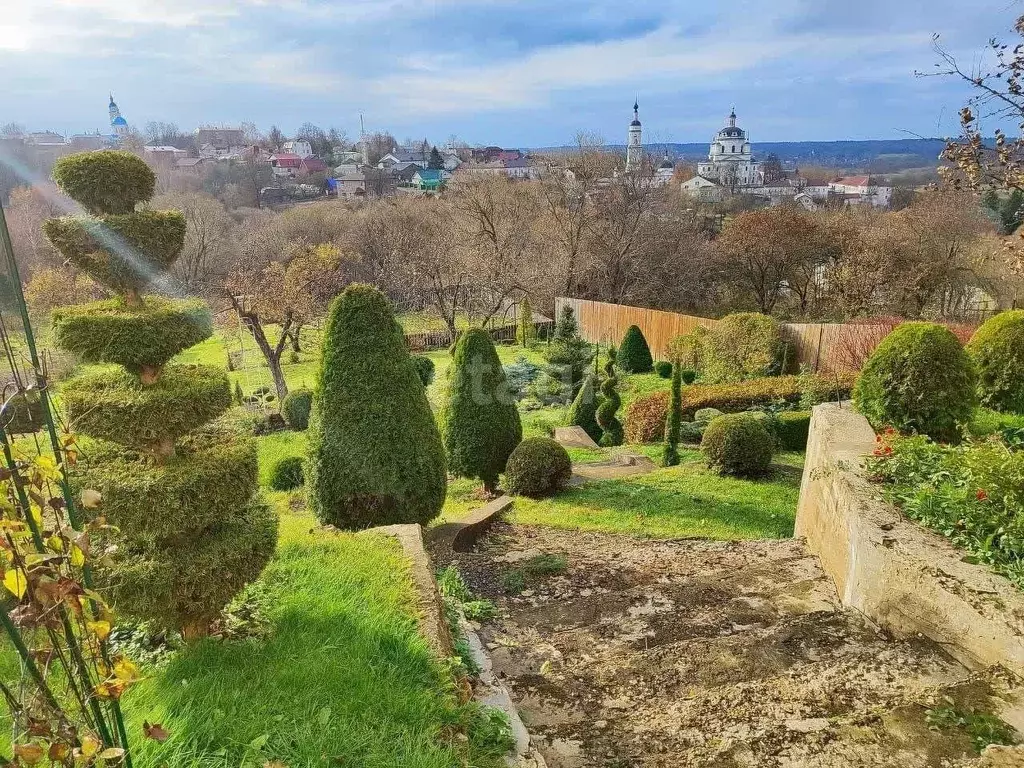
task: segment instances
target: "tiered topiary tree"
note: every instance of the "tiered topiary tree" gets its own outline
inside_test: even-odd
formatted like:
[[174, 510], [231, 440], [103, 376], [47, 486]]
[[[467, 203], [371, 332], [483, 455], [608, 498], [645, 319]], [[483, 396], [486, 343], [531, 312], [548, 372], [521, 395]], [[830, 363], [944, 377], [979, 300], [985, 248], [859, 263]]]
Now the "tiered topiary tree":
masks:
[[597, 421], [596, 416], [599, 400], [596, 390], [596, 384], [597, 378], [596, 374], [588, 374], [569, 410], [567, 421], [570, 426], [580, 426], [596, 442], [600, 440], [602, 435], [602, 430]]
[[663, 455], [663, 465], [667, 467], [679, 465], [680, 459], [678, 447], [681, 435], [682, 413], [682, 405], [681, 388], [682, 382], [680, 365], [677, 361], [672, 367], [672, 373], [669, 406], [666, 419], [665, 443]]
[[967, 346], [967, 350], [974, 361], [978, 371], [978, 393], [982, 405], [998, 411], [1024, 413], [1024, 309], [1001, 313], [989, 319], [977, 330]]
[[518, 410], [509, 390], [504, 372], [489, 332], [473, 327], [462, 334], [456, 346], [446, 405], [443, 414], [443, 434], [449, 469], [454, 475], [481, 479], [487, 494], [495, 491], [500, 473], [504, 471], [509, 456], [522, 439], [522, 426]]
[[621, 399], [617, 391], [618, 380], [615, 374], [615, 365], [617, 358], [614, 348], [609, 348], [608, 358], [605, 365], [605, 372], [606, 376], [601, 386], [601, 391], [603, 398], [597, 409], [596, 418], [598, 424], [602, 430], [600, 445], [610, 447], [621, 445], [623, 441], [623, 427], [616, 414], [621, 404]]
[[921, 433], [941, 442], [960, 442], [961, 427], [969, 422], [977, 402], [976, 386], [977, 380], [973, 363], [954, 334], [944, 326], [926, 322], [908, 322], [900, 325], [884, 338], [865, 364], [853, 390], [854, 405], [876, 429], [891, 426], [905, 433]]
[[309, 507], [322, 522], [351, 530], [396, 523], [427, 523], [439, 514], [445, 499], [447, 483], [443, 443], [401, 328], [385, 295], [370, 285], [351, 284], [331, 305], [323, 334], [322, 356], [313, 398], [313, 407], [308, 430], [309, 442], [304, 474]]
[[225, 604], [261, 572], [277, 544], [277, 517], [256, 493], [258, 476], [256, 444], [213, 420], [231, 406], [232, 394], [226, 372], [210, 366], [167, 364], [175, 355], [212, 335], [211, 311], [201, 301], [181, 301], [143, 295], [147, 287], [163, 278], [181, 250], [185, 233], [185, 219], [179, 211], [134, 210], [153, 195], [155, 175], [142, 160], [126, 152], [106, 151], [66, 156], [55, 164], [53, 176], [59, 187], [87, 210], [89, 215], [50, 219], [43, 226], [48, 239], [68, 260], [115, 293], [116, 298], [54, 311], [53, 326], [58, 343], [88, 363], [114, 363], [122, 367], [91, 369], [64, 384], [60, 395], [75, 429], [100, 441], [74, 479], [80, 487], [101, 492], [103, 516], [116, 528], [117, 552], [105, 580], [119, 609], [162, 627], [180, 629], [188, 640], [204, 635]]
[[628, 373], [647, 373], [653, 369], [653, 361], [649, 346], [640, 328], [636, 325], [631, 325], [627, 330], [620, 344], [616, 361], [620, 368]]

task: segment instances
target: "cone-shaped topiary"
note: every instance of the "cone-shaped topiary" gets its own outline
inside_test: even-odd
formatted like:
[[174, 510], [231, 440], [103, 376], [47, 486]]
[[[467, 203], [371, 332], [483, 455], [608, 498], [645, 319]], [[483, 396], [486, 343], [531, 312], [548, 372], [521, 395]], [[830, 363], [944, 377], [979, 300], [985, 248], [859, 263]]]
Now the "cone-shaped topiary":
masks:
[[312, 405], [312, 392], [304, 388], [289, 393], [285, 398], [282, 404], [282, 413], [288, 424], [293, 430], [302, 431], [307, 429]]
[[891, 426], [905, 433], [921, 433], [941, 442], [958, 442], [961, 437], [961, 426], [969, 422], [977, 402], [975, 369], [972, 362], [955, 335], [945, 326], [926, 322], [908, 322], [900, 325], [885, 337], [867, 361], [854, 387], [853, 400], [856, 407], [876, 429]]
[[442, 432], [450, 471], [454, 475], [481, 479], [487, 492], [493, 492], [510, 454], [522, 439], [522, 427], [517, 407], [510, 393], [504, 372], [489, 332], [473, 327], [462, 334], [457, 343], [444, 411]]
[[322, 356], [314, 392], [305, 475], [308, 505], [321, 521], [349, 530], [396, 523], [427, 523], [438, 515], [444, 502], [447, 484], [444, 452], [441, 437], [404, 337], [386, 297], [373, 286], [353, 284], [332, 302], [323, 334]]
[[620, 368], [628, 373], [647, 373], [653, 369], [653, 360], [649, 346], [640, 328], [636, 325], [631, 325], [627, 330], [619, 347], [616, 361]]
[[617, 356], [614, 349], [610, 347], [607, 361], [605, 365], [605, 379], [601, 386], [601, 391], [603, 398], [596, 411], [596, 420], [602, 431], [601, 438], [599, 444], [606, 447], [613, 447], [623, 444], [623, 427], [616, 414], [621, 404], [621, 399], [617, 391], [618, 380], [615, 374], [615, 367]]
[[681, 388], [682, 382], [680, 365], [677, 361], [672, 367], [672, 373], [669, 406], [666, 421], [665, 443], [663, 455], [663, 466], [667, 467], [679, 465], [680, 460], [678, 448], [681, 434], [682, 414], [682, 405]]
[[1024, 413], [1024, 310], [1015, 310], [1000, 313], [987, 321], [977, 330], [966, 348], [975, 363], [978, 375], [978, 393], [982, 405], [1002, 412]]
[[208, 424], [232, 405], [231, 387], [224, 371], [200, 365], [166, 365], [173, 356], [212, 335], [211, 313], [204, 303], [141, 296], [147, 286], [163, 277], [183, 247], [185, 220], [179, 211], [133, 211], [152, 195], [155, 177], [143, 160], [124, 152], [95, 152], [61, 158], [54, 168], [54, 181], [93, 215], [50, 219], [43, 228], [54, 246], [69, 260], [117, 294], [116, 298], [54, 311], [53, 323], [58, 343], [88, 363], [115, 363], [123, 367], [87, 370], [64, 385], [61, 395], [75, 428], [99, 441], [72, 479], [77, 486], [99, 491], [103, 500], [100, 512], [116, 529], [116, 552], [111, 566], [101, 574], [114, 602], [130, 614], [165, 628], [180, 629], [188, 639], [203, 635], [226, 603], [262, 570], [276, 546], [277, 517], [257, 496], [258, 468], [255, 444], [222, 424]]
[[596, 415], [599, 404], [599, 399], [596, 389], [597, 378], [595, 374], [588, 374], [570, 408], [567, 421], [569, 426], [580, 426], [596, 442], [600, 441], [603, 431], [597, 422]]

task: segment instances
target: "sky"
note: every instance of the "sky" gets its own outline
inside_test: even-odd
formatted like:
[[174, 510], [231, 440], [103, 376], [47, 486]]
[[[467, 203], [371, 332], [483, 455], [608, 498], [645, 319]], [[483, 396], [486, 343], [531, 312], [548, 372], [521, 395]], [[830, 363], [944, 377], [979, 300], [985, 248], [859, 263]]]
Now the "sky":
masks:
[[939, 34], [942, 45], [968, 64], [981, 60], [989, 37], [1011, 38], [1012, 23], [1024, 5], [1012, 0], [620, 0], [616, 2], [569, 0], [0, 0], [0, 122], [74, 133], [108, 128], [107, 99], [112, 92], [129, 124], [141, 129], [150, 121], [174, 122], [183, 129], [251, 121], [264, 130], [274, 123], [288, 133], [307, 121], [358, 137], [362, 113], [367, 131], [389, 130], [400, 140], [413, 137], [519, 147], [569, 144], [578, 131], [596, 133], [610, 143], [624, 143], [634, 97], [639, 100], [646, 142], [707, 142], [733, 106], [754, 142], [946, 136], [957, 132], [957, 111], [968, 93], [964, 85], [946, 78], [915, 76], [915, 71], [934, 71], [933, 34]]

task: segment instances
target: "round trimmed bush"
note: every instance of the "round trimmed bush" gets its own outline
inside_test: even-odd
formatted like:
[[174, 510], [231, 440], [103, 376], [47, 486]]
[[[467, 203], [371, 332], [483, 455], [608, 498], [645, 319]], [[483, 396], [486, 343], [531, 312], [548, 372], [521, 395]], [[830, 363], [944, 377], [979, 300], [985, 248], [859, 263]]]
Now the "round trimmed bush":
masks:
[[636, 325], [631, 325], [627, 330], [615, 357], [615, 363], [623, 370], [628, 373], [642, 373], [651, 372], [653, 365], [653, 361], [649, 346], [640, 328]]
[[719, 416], [723, 415], [723, 411], [710, 407], [698, 409], [694, 414], [694, 421], [699, 423], [706, 424]]
[[150, 199], [154, 194], [156, 178], [152, 169], [138, 156], [125, 151], [106, 150], [68, 155], [57, 160], [53, 167], [52, 178], [63, 192], [77, 201], [92, 214], [125, 214], [133, 212], [137, 204]]
[[312, 392], [307, 389], [300, 389], [288, 393], [282, 403], [282, 413], [288, 424], [293, 430], [302, 431], [307, 429], [312, 405]]
[[958, 442], [961, 437], [961, 425], [969, 422], [977, 402], [977, 381], [973, 363], [955, 335], [945, 326], [926, 322], [908, 322], [900, 325], [885, 337], [867, 361], [854, 387], [853, 402], [876, 430], [891, 426], [904, 433], [920, 433], [942, 442]]
[[538, 498], [553, 494], [570, 479], [572, 471], [571, 460], [565, 448], [551, 438], [541, 437], [533, 437], [522, 441], [512, 453], [508, 460], [505, 477], [506, 490], [512, 494]]
[[660, 378], [666, 379], [670, 379], [672, 375], [672, 363], [667, 361], [658, 361], [654, 363], [654, 370]]
[[435, 365], [432, 359], [425, 355], [413, 355], [412, 359], [417, 371], [417, 373], [424, 387], [428, 386], [433, 382], [435, 375]]
[[722, 383], [781, 374], [783, 346], [781, 326], [775, 318], [760, 313], [733, 313], [723, 318], [710, 329], [696, 334], [697, 353], [702, 380], [708, 383]]
[[749, 414], [740, 413], [722, 415], [712, 420], [705, 429], [701, 443], [701, 447], [709, 466], [722, 474], [740, 477], [759, 477], [767, 474], [773, 455], [774, 439], [762, 421]]
[[481, 328], [470, 328], [458, 339], [443, 417], [442, 431], [450, 472], [454, 475], [481, 479], [487, 491], [493, 491], [510, 455], [522, 438], [522, 425], [516, 404], [509, 391], [504, 371], [489, 333]]
[[332, 303], [323, 333], [322, 359], [313, 397], [305, 480], [309, 508], [321, 522], [350, 530], [397, 523], [427, 523], [439, 514], [446, 495], [447, 477], [442, 440], [423, 387], [410, 356], [402, 330], [385, 295], [370, 285], [351, 284]]
[[289, 491], [302, 486], [304, 482], [303, 463], [302, 457], [290, 456], [279, 459], [271, 468], [270, 487], [276, 491]]
[[697, 371], [693, 369], [682, 369], [681, 374], [681, 378], [683, 383], [688, 385], [694, 383], [697, 377]]
[[996, 411], [1016, 413], [1024, 413], [1024, 310], [1015, 310], [1000, 313], [986, 321], [975, 333], [966, 348], [976, 366], [978, 377], [978, 393], [981, 404]]

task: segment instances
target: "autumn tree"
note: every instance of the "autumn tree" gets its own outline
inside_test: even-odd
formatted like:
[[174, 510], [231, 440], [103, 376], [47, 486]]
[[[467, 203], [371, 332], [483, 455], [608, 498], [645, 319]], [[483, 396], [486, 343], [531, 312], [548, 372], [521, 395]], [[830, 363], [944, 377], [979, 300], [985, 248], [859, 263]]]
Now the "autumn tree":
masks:
[[215, 286], [218, 279], [228, 271], [235, 249], [236, 224], [221, 202], [211, 195], [199, 192], [195, 193], [161, 195], [153, 201], [156, 206], [180, 210], [185, 215], [186, 227], [185, 244], [171, 274], [183, 291], [197, 295], [208, 295]]

